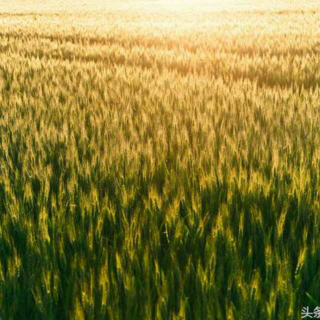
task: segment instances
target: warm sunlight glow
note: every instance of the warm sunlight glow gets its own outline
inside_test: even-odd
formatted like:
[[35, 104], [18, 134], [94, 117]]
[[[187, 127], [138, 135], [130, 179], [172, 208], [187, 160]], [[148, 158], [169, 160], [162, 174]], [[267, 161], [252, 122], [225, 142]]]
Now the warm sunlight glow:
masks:
[[148, 4], [156, 2], [160, 9], [164, 9], [170, 11], [182, 11], [186, 10], [207, 11], [207, 10], [211, 11], [230, 10], [239, 8], [239, 6], [243, 7], [244, 6], [249, 8], [252, 7], [252, 1], [244, 0], [222, 0], [224, 1], [218, 0], [174, 0], [176, 1], [168, 0], [159, 0], [157, 1], [148, 2]]
[[312, 9], [316, 2], [312, 0], [297, 1], [291, 0], [263, 0], [259, 1], [253, 0], [116, 0], [118, 1], [108, 0], [103, 1], [101, 0], [16, 0], [12, 1], [0, 1], [0, 11], [5, 12], [20, 12], [25, 14], [29, 12], [35, 13], [39, 12], [43, 13], [48, 12], [63, 13], [84, 13], [95, 12], [101, 14], [107, 14], [111, 12], [120, 11], [124, 13], [133, 13], [133, 11], [142, 15], [147, 12], [151, 12], [188, 13], [206, 13], [222, 11], [226, 12], [235, 11], [252, 11], [257, 10], [261, 11], [270, 10], [288, 10], [292, 9], [297, 10], [302, 10]]

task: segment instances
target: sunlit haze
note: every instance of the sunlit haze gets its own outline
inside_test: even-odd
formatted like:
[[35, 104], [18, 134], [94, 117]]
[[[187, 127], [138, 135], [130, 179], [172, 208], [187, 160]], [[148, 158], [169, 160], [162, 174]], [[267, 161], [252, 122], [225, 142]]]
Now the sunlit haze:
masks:
[[139, 0], [135, 1], [127, 0], [112, 1], [92, 0], [70, 0], [66, 1], [62, 0], [15, 0], [11, 1], [0, 1], [0, 12], [12, 12], [12, 10], [18, 12], [42, 12], [46, 11], [67, 12], [87, 12], [99, 10], [101, 11], [128, 10], [161, 11], [174, 11], [176, 12], [190, 10], [200, 11], [253, 10], [306, 9], [312, 8], [316, 5], [316, 1], [308, 0], [304, 1], [282, 0], [264, 0], [260, 1], [250, 0]]

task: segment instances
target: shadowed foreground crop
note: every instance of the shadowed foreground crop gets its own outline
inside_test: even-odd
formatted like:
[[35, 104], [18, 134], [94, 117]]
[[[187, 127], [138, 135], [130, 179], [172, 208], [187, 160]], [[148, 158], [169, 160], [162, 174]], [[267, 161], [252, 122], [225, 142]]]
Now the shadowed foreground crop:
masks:
[[12, 319], [260, 319], [300, 320], [303, 306], [312, 310], [320, 305], [320, 236], [319, 232], [320, 206], [320, 59], [320, 6], [311, 1], [301, 1], [299, 5], [280, 0], [275, 7], [262, 0], [261, 5], [233, 6], [227, 10], [212, 6], [212, 10], [160, 8], [148, 1], [118, 1], [90, 10], [48, 6], [48, 0], [37, 6], [30, 0], [23, 4], [16, 0], [9, 7], [0, 6], [0, 315], [3, 320]]

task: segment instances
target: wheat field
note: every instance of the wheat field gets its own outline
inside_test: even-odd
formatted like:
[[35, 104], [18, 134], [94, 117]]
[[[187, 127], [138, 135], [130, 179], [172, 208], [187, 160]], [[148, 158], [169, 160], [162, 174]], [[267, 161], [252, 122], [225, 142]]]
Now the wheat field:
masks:
[[107, 319], [291, 320], [302, 319], [304, 310], [316, 311], [320, 303], [320, 4], [310, 0], [255, 1], [251, 0], [205, 1], [163, 1], [157, 0], [85, 1], [14, 0], [9, 3], [0, 3], [0, 316], [2, 320]]

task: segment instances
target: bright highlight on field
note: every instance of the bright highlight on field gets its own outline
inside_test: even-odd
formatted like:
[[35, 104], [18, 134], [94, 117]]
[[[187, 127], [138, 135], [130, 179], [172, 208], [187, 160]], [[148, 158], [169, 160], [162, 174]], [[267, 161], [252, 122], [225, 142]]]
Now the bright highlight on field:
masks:
[[156, 1], [145, 2], [146, 7], [155, 3], [161, 8], [165, 8], [175, 10], [182, 10], [188, 8], [188, 9], [205, 10], [223, 10], [234, 9], [242, 5], [247, 5], [251, 6], [252, 2], [245, 0], [226, 0], [222, 1], [218, 0], [172, 0], [174, 1], [166, 0], [154, 0]]
[[[220, 9], [229, 8], [232, 6], [238, 5], [239, 4], [239, 0], [220, 1], [216, 0], [208, 1], [210, 0], [177, 0], [173, 1], [167, 0], [158, 0], [160, 1], [155, 1], [160, 8], [163, 8], [175, 10], [182, 10], [187, 8], [190, 9], [198, 9], [200, 8], [205, 9], [203, 8], [210, 9]], [[152, 2], [150, 3], [146, 2], [146, 6], [150, 5]]]
[[320, 3], [311, 0], [213, 1], [164, 1], [130, 0], [107, 1], [14, 0], [0, 5], [0, 319], [101, 320], [159, 320], [225, 320], [292, 320], [304, 318], [318, 318], [320, 307], [320, 234], [319, 223], [320, 201], [320, 107]]

